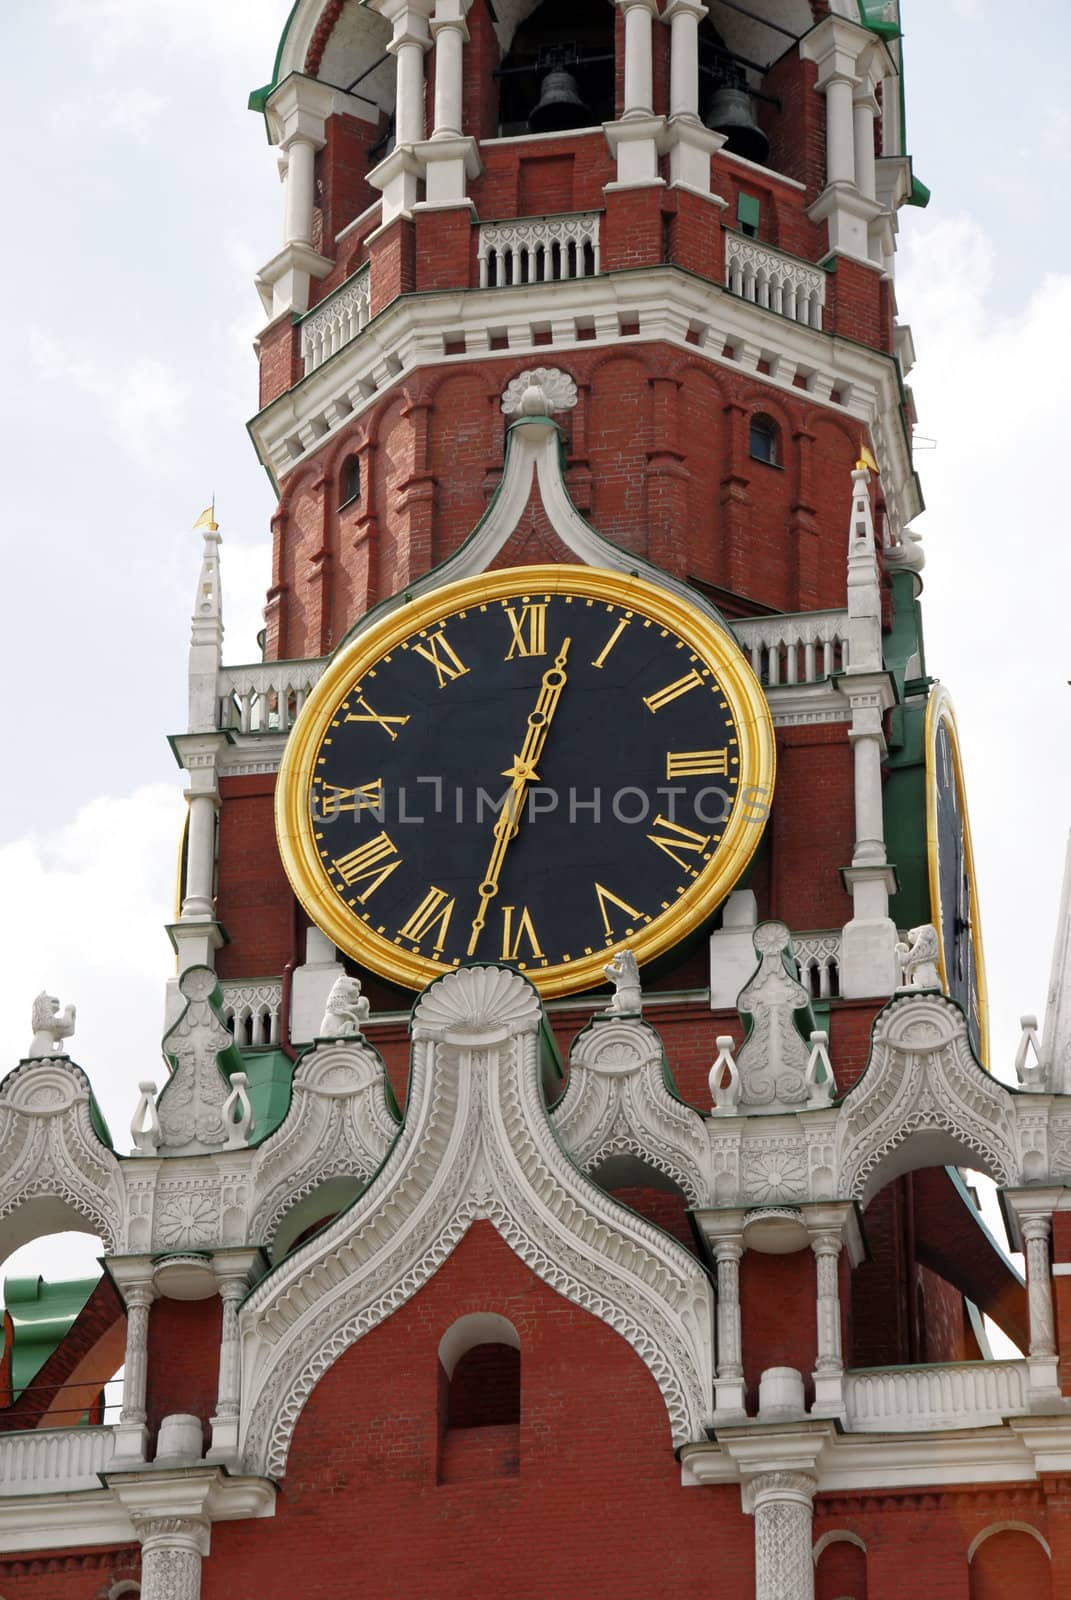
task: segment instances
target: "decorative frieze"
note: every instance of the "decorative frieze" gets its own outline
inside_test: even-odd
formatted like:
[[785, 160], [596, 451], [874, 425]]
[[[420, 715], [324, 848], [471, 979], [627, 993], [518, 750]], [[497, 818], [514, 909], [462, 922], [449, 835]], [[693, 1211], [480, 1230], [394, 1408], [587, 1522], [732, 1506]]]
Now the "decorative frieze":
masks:
[[315, 370], [364, 329], [370, 319], [370, 274], [368, 266], [360, 268], [336, 290], [322, 301], [299, 322], [304, 375]]
[[600, 272], [600, 213], [590, 212], [547, 217], [520, 218], [515, 221], [486, 223], [480, 227], [478, 246], [479, 280], [481, 288], [510, 287], [591, 277]]
[[726, 282], [731, 292], [750, 302], [808, 327], [821, 329], [826, 295], [826, 273], [811, 264], [784, 254], [741, 234], [729, 231], [726, 235]]

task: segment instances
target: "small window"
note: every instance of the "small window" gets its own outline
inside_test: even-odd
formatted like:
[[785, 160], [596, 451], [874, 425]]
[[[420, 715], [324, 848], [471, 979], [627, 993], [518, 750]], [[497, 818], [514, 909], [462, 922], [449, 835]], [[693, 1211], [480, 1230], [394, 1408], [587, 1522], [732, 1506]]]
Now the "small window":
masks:
[[359, 498], [361, 491], [361, 483], [360, 462], [358, 457], [355, 453], [344, 460], [340, 475], [340, 482], [339, 505], [342, 507]]
[[756, 196], [743, 192], [738, 192], [737, 199], [737, 220], [740, 231], [751, 237], [757, 237], [760, 223], [760, 201]]
[[780, 465], [780, 434], [778, 426], [771, 417], [759, 414], [751, 419], [749, 434], [749, 454], [752, 459], [771, 465]]

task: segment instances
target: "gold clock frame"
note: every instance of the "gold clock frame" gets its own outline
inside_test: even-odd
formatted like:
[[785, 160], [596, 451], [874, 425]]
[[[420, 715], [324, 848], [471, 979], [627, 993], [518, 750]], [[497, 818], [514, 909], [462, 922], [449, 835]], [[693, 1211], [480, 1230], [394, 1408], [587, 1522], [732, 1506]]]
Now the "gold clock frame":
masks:
[[978, 986], [979, 1033], [982, 1064], [988, 1071], [990, 1042], [988, 996], [980, 906], [962, 760], [953, 704], [950, 694], [943, 685], [934, 684], [927, 704], [924, 731], [926, 799], [926, 844], [930, 907], [938, 934], [938, 969], [944, 993], [950, 993], [942, 933], [944, 922], [940, 883], [937, 824], [937, 734], [940, 722], [946, 724], [963, 830], [965, 867], [970, 888]]
[[678, 634], [715, 674], [736, 721], [740, 765], [738, 798], [713, 858], [677, 901], [638, 932], [573, 961], [541, 968], [525, 966], [524, 973], [546, 999], [599, 985], [609, 956], [627, 944], [642, 965], [674, 947], [709, 918], [740, 877], [761, 840], [774, 785], [776, 758], [773, 724], [765, 695], [747, 660], [730, 635], [697, 606], [643, 578], [591, 567], [562, 564], [507, 568], [456, 581], [394, 609], [344, 645], [311, 692], [288, 738], [275, 790], [276, 834], [283, 866], [298, 899], [320, 929], [347, 955], [399, 985], [418, 991], [451, 968], [401, 948], [347, 913], [324, 873], [314, 837], [309, 800], [320, 745], [339, 706], [351, 689], [381, 658], [423, 628], [476, 605], [529, 593], [567, 593], [632, 609]]

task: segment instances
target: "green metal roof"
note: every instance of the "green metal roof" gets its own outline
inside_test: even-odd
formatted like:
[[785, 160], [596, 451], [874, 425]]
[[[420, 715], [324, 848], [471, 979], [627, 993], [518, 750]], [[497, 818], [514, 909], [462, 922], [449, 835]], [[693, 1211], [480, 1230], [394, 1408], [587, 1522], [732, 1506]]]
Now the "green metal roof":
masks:
[[4, 1305], [12, 1325], [11, 1372], [12, 1389], [14, 1398], [24, 1390], [67, 1334], [99, 1281], [99, 1277], [48, 1284], [41, 1276], [5, 1278], [3, 1285]]

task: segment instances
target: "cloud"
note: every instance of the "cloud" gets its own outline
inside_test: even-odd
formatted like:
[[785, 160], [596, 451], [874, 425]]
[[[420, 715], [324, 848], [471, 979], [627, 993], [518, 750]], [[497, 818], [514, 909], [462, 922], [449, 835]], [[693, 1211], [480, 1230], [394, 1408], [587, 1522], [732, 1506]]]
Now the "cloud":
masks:
[[186, 54], [202, 60], [209, 54], [225, 64], [248, 57], [252, 41], [259, 56], [273, 47], [273, 26], [278, 37], [290, 9], [290, 0], [196, 0], [171, 0], [165, 5], [156, 0], [60, 0], [56, 10], [57, 23], [85, 32], [93, 63], [101, 66], [123, 53], [156, 54]]
[[[0, 902], [9, 909], [0, 932], [0, 970], [4, 971], [7, 1002], [0, 1012], [0, 1074], [13, 1067], [29, 1046], [31, 1003], [42, 988], [79, 1008], [71, 1054], [87, 1072], [119, 1150], [129, 1149], [128, 1125], [136, 1103], [138, 1079], [149, 1076], [162, 1085], [164, 1069], [160, 1053], [166, 977], [174, 969], [164, 925], [172, 920], [176, 861], [184, 808], [179, 787], [156, 783], [124, 797], [102, 796], [81, 807], [70, 822], [50, 833], [33, 833], [0, 847]], [[53, 779], [63, 768], [56, 758], [48, 767]]]
[[915, 333], [920, 365], [910, 378], [918, 403], [920, 432], [935, 439], [937, 448], [917, 457], [928, 509], [920, 525], [927, 552], [923, 601], [928, 671], [946, 681], [957, 705], [974, 836], [991, 1001], [994, 1070], [1008, 1077], [1019, 1032], [1018, 1015], [1043, 1008], [1068, 824], [1071, 820], [1071, 767], [1066, 738], [1069, 670], [1067, 596], [1071, 583], [1071, 552], [1062, 480], [1066, 450], [1062, 379], [1071, 361], [1071, 274], [1047, 274], [1034, 282], [1019, 303], [1009, 306], [994, 291], [994, 241], [979, 223], [966, 217], [940, 222], [912, 218], [897, 298]]
[[121, 366], [107, 363], [91, 352], [44, 329], [30, 329], [30, 360], [42, 379], [67, 382], [94, 400], [116, 444], [140, 465], [152, 465], [188, 414], [192, 386], [158, 358], [137, 353]]

